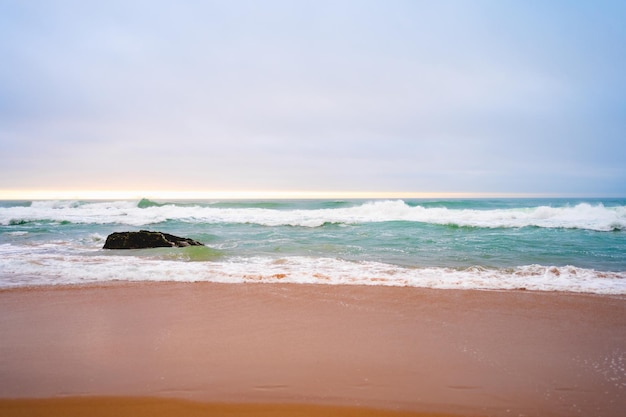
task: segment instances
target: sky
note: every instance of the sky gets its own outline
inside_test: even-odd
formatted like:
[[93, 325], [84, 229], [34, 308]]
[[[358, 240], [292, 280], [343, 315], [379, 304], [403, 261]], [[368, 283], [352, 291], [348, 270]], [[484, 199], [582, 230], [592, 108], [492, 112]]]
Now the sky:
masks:
[[0, 194], [35, 191], [148, 192], [160, 191], [416, 193], [437, 193], [626, 196], [626, 1], [451, 1], [351, 0], [277, 1], [163, 1], [0, 0]]

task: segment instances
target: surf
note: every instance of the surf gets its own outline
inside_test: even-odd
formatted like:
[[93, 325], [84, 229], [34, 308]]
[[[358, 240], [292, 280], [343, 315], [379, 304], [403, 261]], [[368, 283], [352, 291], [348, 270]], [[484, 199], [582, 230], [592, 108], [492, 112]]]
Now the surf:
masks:
[[556, 205], [545, 202], [535, 206], [511, 206], [510, 200], [503, 209], [485, 204], [483, 208], [475, 202], [463, 201], [436, 204], [416, 201], [388, 200], [325, 204], [291, 204], [272, 202], [193, 202], [181, 203], [165, 202], [161, 203], [143, 199], [139, 201], [86, 202], [68, 201], [34, 202], [28, 206], [0, 207], [0, 225], [17, 225], [33, 222], [68, 222], [78, 224], [119, 224], [133, 226], [142, 226], [173, 221], [202, 224], [254, 224], [271, 227], [288, 226], [316, 228], [331, 224], [357, 224], [391, 222], [399, 221], [473, 228], [519, 228], [528, 227], [580, 229], [605, 232], [626, 230], [626, 205], [607, 206], [602, 203], [580, 202], [573, 204]]

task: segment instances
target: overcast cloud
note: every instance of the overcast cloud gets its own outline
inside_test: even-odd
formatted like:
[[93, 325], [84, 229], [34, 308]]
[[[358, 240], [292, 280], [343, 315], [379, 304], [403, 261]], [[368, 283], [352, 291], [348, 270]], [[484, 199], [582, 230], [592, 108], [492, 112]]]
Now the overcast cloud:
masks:
[[615, 1], [179, 1], [34, 1], [0, 0], [0, 189], [105, 189], [371, 191], [548, 193], [626, 196], [626, 3]]

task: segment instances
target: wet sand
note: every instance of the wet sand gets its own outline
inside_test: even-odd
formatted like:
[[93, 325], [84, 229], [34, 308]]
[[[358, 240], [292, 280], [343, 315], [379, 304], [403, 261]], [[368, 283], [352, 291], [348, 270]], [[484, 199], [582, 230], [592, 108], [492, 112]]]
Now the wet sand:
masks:
[[396, 411], [358, 407], [330, 406], [307, 404], [273, 404], [209, 403], [165, 398], [119, 397], [68, 397], [70, 398], [0, 400], [0, 413], [7, 416], [42, 417], [54, 416], [73, 417], [114, 417], [124, 416], [135, 417], [197, 417], [206, 416], [241, 417], [247, 416], [262, 417], [312, 417], [316, 416], [331, 417], [454, 417], [442, 414], [420, 413], [405, 411]]
[[[626, 297], [599, 296], [556, 293], [435, 290], [408, 288], [310, 285], [178, 283], [121, 283], [98, 286], [0, 290], [0, 415], [96, 415], [68, 409], [97, 410], [108, 415], [140, 415], [137, 407], [149, 407], [149, 415], [194, 415], [191, 410], [202, 409], [197, 415], [384, 415], [395, 412], [485, 416], [621, 416], [626, 407]], [[189, 407], [186, 412], [170, 411], [171, 407]]]

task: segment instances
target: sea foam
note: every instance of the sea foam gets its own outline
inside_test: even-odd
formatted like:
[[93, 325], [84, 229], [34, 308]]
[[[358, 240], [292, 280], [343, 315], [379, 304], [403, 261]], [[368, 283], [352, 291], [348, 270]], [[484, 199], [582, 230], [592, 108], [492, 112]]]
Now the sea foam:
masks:
[[149, 204], [143, 202], [104, 202], [90, 203], [68, 202], [35, 202], [29, 207], [0, 207], [0, 225], [24, 224], [30, 222], [60, 222], [102, 224], [120, 224], [132, 226], [142, 226], [162, 223], [169, 220], [176, 220], [191, 223], [215, 224], [220, 223], [242, 223], [272, 226], [320, 227], [326, 224], [350, 224], [399, 221], [415, 222], [464, 227], [496, 228], [516, 228], [527, 227], [584, 229], [598, 231], [615, 231], [626, 230], [626, 206], [605, 207], [601, 204], [580, 203], [572, 206], [542, 206], [521, 208], [471, 209], [466, 208], [426, 207], [422, 205], [410, 205], [401, 200], [389, 201], [372, 201], [349, 207], [313, 209], [274, 209], [253, 207], [243, 208], [214, 207], [207, 205]]
[[626, 294], [626, 272], [604, 272], [570, 266], [559, 267], [553, 266], [531, 265], [509, 268], [486, 268], [482, 267], [454, 268], [435, 267], [409, 268], [377, 262], [357, 262], [328, 258], [314, 258], [297, 256], [280, 258], [256, 257], [200, 262], [177, 262], [156, 256], [151, 259], [133, 256], [103, 255], [86, 256], [54, 253], [42, 253], [34, 254], [14, 253], [8, 248], [3, 248], [4, 256], [0, 259], [1, 287], [11, 287], [82, 284], [115, 281], [215, 282], [224, 283], [273, 283], [396, 286], [448, 289], [514, 290], [519, 289], [542, 291], [560, 291], [605, 294]]

